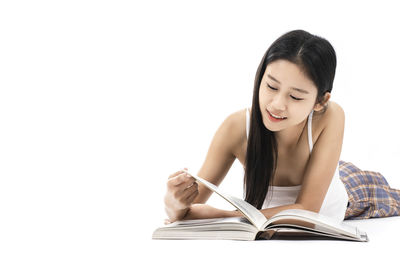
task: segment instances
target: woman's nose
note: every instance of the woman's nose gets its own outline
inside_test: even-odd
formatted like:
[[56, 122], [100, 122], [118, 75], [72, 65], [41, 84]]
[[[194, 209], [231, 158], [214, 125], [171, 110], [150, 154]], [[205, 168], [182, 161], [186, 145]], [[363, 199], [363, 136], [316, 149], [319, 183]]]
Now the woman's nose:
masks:
[[285, 97], [281, 94], [276, 94], [272, 102], [272, 107], [277, 111], [282, 111], [286, 109], [286, 101]]

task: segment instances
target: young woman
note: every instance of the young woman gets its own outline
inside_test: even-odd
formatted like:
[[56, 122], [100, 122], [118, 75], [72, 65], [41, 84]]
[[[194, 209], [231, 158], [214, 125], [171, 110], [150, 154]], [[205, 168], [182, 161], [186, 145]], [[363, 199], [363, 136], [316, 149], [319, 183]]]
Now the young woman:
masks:
[[[256, 73], [251, 110], [241, 110], [228, 116], [216, 132], [211, 144], [205, 161], [197, 175], [219, 186], [236, 158], [243, 164], [245, 172], [244, 177], [245, 200], [259, 209], [267, 218], [284, 209], [304, 209], [320, 213], [339, 220], [352, 218], [357, 219], [400, 215], [400, 190], [390, 188], [384, 177], [378, 172], [362, 171], [351, 163], [339, 161], [343, 138], [345, 117], [343, 109], [335, 102], [330, 101], [336, 66], [336, 54], [330, 43], [322, 38], [301, 30], [286, 33], [275, 41], [265, 53]], [[242, 216], [236, 211], [221, 210], [204, 204], [212, 193], [181, 170], [169, 176], [165, 198], [165, 207], [169, 222], [185, 219]]]

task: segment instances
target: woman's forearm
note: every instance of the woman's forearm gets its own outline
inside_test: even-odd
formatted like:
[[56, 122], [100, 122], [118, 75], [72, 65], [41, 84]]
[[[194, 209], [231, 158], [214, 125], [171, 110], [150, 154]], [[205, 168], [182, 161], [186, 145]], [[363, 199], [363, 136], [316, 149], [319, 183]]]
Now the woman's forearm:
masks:
[[240, 212], [236, 211], [224, 210], [213, 207], [207, 204], [192, 204], [185, 216], [184, 218], [185, 220], [192, 219], [198, 219], [217, 218], [234, 217], [238, 217], [242, 216]]
[[[216, 218], [235, 217], [241, 217], [244, 215], [240, 211], [236, 210], [224, 210], [216, 208], [206, 204], [192, 204], [190, 208], [182, 210], [176, 211], [169, 211], [166, 209], [168, 215], [171, 221], [181, 220], [198, 219]], [[287, 205], [264, 209], [260, 210], [266, 218], [270, 218], [276, 214], [284, 210], [291, 209], [305, 209], [301, 204], [290, 204], [292, 205]]]
[[304, 209], [303, 205], [299, 204], [289, 204], [291, 205], [276, 206], [278, 207], [269, 208], [260, 210], [267, 219], [271, 218], [271, 217], [280, 212], [284, 210], [293, 209]]

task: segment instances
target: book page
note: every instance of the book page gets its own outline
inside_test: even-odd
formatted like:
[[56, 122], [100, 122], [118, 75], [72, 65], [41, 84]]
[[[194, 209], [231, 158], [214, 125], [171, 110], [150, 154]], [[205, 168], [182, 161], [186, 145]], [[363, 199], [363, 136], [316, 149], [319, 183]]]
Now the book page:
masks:
[[218, 187], [213, 184], [202, 178], [185, 171], [187, 173], [193, 177], [199, 182], [206, 186], [206, 187], [220, 196], [226, 200], [239, 210], [258, 230], [263, 230], [262, 226], [266, 223], [267, 219], [259, 210], [250, 204], [243, 200], [229, 195], [221, 192]]
[[279, 223], [283, 220], [299, 220], [304, 221], [318, 225], [324, 227], [340, 234], [343, 234], [358, 238], [363, 235], [367, 235], [363, 232], [358, 230], [358, 228], [347, 225], [341, 222], [339, 222], [331, 218], [318, 213], [312, 212], [307, 210], [293, 209], [288, 209], [290, 210], [285, 210], [275, 215], [269, 220], [268, 224], [277, 222]]

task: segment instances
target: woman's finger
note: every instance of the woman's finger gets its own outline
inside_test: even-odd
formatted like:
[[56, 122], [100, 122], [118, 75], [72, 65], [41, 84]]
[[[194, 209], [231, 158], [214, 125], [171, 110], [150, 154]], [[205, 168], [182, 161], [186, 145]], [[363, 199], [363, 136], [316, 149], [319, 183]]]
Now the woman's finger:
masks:
[[175, 177], [184, 172], [184, 170], [188, 170], [186, 169], [188, 168], [184, 168], [183, 170], [180, 170], [172, 174], [167, 178], [169, 179]]
[[196, 191], [195, 191], [190, 195], [187, 197], [185, 201], [187, 205], [189, 205], [193, 203], [194, 199], [198, 196], [199, 192], [197, 189]]
[[194, 178], [189, 175], [185, 174], [187, 173], [182, 173], [175, 177], [169, 179], [168, 184], [171, 186], [178, 186], [183, 188], [180, 190], [184, 190], [187, 187], [191, 185], [195, 180]]
[[182, 199], [184, 200], [186, 199], [196, 191], [198, 191], [198, 184], [195, 182], [193, 183], [189, 186], [185, 188], [185, 189], [182, 193]]

